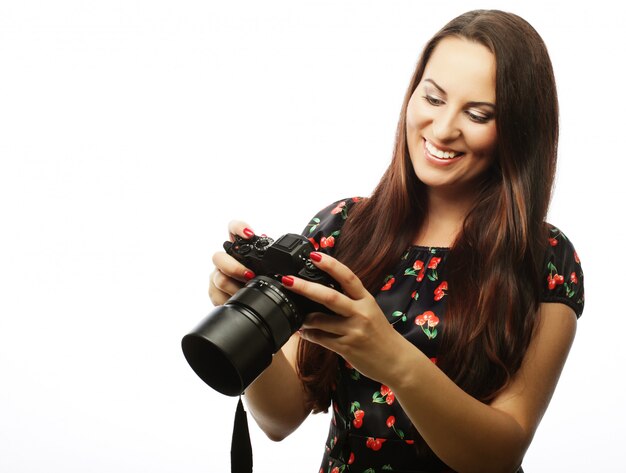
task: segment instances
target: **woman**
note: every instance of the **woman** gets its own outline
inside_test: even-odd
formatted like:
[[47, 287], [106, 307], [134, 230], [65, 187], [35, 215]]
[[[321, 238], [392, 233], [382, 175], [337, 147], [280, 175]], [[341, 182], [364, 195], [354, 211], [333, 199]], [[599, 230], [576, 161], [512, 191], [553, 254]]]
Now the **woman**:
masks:
[[[571, 346], [584, 303], [583, 276], [578, 257], [564, 234], [545, 222], [556, 166], [558, 127], [558, 103], [551, 64], [543, 41], [528, 23], [513, 14], [496, 11], [472, 11], [452, 20], [426, 45], [403, 102], [393, 161], [370, 198], [340, 200], [320, 212], [303, 231], [318, 249], [310, 258], [342, 285], [343, 293], [286, 274], [281, 282], [288, 288], [326, 306], [330, 314], [309, 314], [300, 332], [292, 337], [261, 376], [246, 391], [247, 405], [261, 428], [272, 439], [279, 440], [290, 434], [310, 413], [325, 410], [332, 401], [333, 416], [321, 472], [362, 471], [443, 472], [516, 472], [552, 395]], [[255, 274], [223, 253], [216, 253], [209, 293], [214, 304], [221, 304]], [[253, 233], [244, 222], [230, 222], [230, 233], [250, 237]], [[274, 396], [278, 385], [282, 396]]]

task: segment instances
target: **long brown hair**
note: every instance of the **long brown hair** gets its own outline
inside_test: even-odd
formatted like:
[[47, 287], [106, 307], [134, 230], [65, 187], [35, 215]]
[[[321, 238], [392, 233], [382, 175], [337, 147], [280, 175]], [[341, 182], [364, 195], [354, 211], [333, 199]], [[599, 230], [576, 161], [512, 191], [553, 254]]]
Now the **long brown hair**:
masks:
[[[478, 196], [450, 250], [447, 262], [447, 279], [451, 288], [446, 309], [446, 324], [438, 355], [438, 366], [459, 386], [477, 399], [488, 402], [503, 389], [520, 366], [535, 326], [539, 301], [541, 268], [547, 236], [545, 222], [555, 174], [558, 136], [558, 104], [552, 67], [544, 42], [531, 25], [517, 15], [496, 10], [475, 10], [457, 17], [445, 26], [426, 44], [406, 92], [398, 125], [392, 162], [371, 196], [354, 205], [343, 228], [335, 256], [353, 270], [373, 294], [380, 288], [382, 279], [411, 244], [425, 217], [425, 186], [414, 174], [406, 142], [406, 110], [410, 98], [420, 81], [427, 63], [438, 43], [447, 36], [462, 37], [486, 46], [496, 58], [496, 117], [497, 139], [494, 162], [480, 185]], [[325, 410], [329, 404], [331, 387], [336, 371], [336, 355], [321, 347], [301, 340], [298, 356], [299, 371], [314, 411]]]

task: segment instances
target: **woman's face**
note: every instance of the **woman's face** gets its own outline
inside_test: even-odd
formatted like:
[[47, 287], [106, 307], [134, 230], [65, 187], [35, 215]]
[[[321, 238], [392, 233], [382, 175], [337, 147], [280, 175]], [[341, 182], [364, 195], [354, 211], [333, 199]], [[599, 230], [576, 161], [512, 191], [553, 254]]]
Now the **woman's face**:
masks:
[[414, 170], [418, 178], [432, 190], [438, 189], [456, 194], [471, 191], [477, 181], [493, 163], [496, 140], [495, 106], [496, 90], [496, 64], [494, 56], [484, 45], [457, 37], [447, 37], [440, 41], [434, 50], [427, 64], [421, 81], [410, 98], [407, 109], [406, 118], [407, 145]]

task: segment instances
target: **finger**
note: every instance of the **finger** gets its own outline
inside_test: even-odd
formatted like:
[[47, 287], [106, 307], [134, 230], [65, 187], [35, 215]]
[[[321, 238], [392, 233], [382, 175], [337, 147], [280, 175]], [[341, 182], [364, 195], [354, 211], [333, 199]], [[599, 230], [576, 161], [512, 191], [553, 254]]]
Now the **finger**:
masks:
[[229, 236], [231, 241], [234, 241], [236, 235], [247, 239], [253, 237], [255, 234], [250, 225], [243, 221], [237, 220], [231, 220], [228, 225]]
[[344, 294], [351, 298], [356, 300], [364, 298], [370, 294], [360, 280], [347, 266], [331, 256], [317, 252], [312, 252], [310, 258], [317, 267], [328, 274], [340, 284]]
[[209, 292], [209, 297], [213, 305], [216, 306], [223, 305], [231, 297], [227, 294], [217, 289], [214, 284], [210, 284], [208, 294]]
[[245, 282], [255, 277], [254, 272], [248, 268], [247, 268], [233, 257], [224, 252], [217, 252], [213, 254], [212, 260], [214, 265], [221, 273], [238, 281]]
[[283, 276], [281, 281], [284, 286], [294, 293], [299, 294], [315, 302], [322, 304], [334, 313], [344, 316], [349, 316], [351, 305], [355, 302], [345, 295], [333, 289], [323, 285], [315, 283], [293, 276]]
[[298, 332], [301, 338], [308, 341], [319, 345], [325, 348], [334, 352], [339, 353], [341, 349], [340, 347], [339, 338], [340, 336], [334, 334], [330, 334], [318, 329], [302, 329]]
[[212, 273], [211, 284], [220, 292], [225, 294], [229, 297], [235, 294], [243, 285], [242, 283], [232, 278], [227, 276], [217, 269]]
[[345, 319], [336, 315], [317, 312], [307, 315], [301, 328], [305, 330], [314, 329], [320, 330], [329, 334], [337, 335], [341, 336], [345, 334], [346, 329], [345, 324]]

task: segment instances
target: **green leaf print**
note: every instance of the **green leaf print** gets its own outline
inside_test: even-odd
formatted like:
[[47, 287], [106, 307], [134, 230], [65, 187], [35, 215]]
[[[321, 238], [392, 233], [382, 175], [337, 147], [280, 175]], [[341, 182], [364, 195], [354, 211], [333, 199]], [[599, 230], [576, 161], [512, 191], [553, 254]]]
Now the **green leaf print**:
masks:
[[309, 224], [310, 228], [309, 227], [309, 232], [310, 234], [313, 233], [319, 224], [320, 223], [320, 219], [316, 217], [314, 217]]
[[407, 319], [406, 314], [401, 311], [395, 311], [391, 314], [391, 316], [397, 319], [390, 324], [393, 325], [401, 321], [402, 322], [406, 322]]

